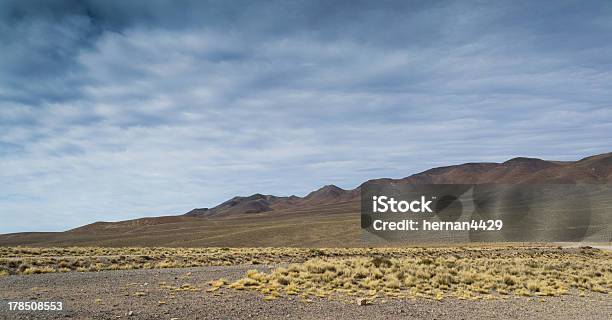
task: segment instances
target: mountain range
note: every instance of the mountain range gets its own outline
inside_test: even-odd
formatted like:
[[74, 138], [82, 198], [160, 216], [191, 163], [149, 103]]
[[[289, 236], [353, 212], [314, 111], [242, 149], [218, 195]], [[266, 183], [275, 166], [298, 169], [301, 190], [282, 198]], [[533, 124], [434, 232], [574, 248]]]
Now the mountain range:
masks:
[[[506, 184], [535, 183], [563, 184], [584, 183], [592, 184], [597, 183], [609, 183], [612, 179], [612, 153], [608, 153], [585, 158], [575, 162], [548, 161], [534, 158], [518, 157], [502, 163], [468, 163], [431, 169], [402, 179], [377, 179], [406, 184], [469, 184], [502, 183]], [[345, 190], [333, 185], [326, 185], [302, 198], [296, 196], [282, 197], [271, 195], [256, 194], [245, 197], [235, 197], [213, 208], [194, 209], [187, 213], [188, 216], [206, 216], [210, 217], [227, 215], [257, 213], [284, 209], [309, 207], [348, 201], [357, 201], [360, 194], [359, 190], [361, 186], [351, 190]]]
[[[346, 190], [333, 185], [327, 185], [303, 197], [256, 194], [248, 196], [237, 196], [211, 208], [197, 208], [180, 215], [136, 219], [116, 222], [97, 222], [64, 232], [29, 232], [0, 235], [0, 245], [58, 246], [79, 245], [120, 246], [342, 246], [359, 245], [360, 186], [351, 190]], [[575, 161], [554, 161], [521, 157], [511, 159], [502, 163], [469, 163], [435, 168], [400, 179], [378, 179], [369, 181], [385, 181], [398, 184], [487, 184], [492, 183], [515, 184], [608, 184], [612, 182], [612, 152], [588, 157]]]

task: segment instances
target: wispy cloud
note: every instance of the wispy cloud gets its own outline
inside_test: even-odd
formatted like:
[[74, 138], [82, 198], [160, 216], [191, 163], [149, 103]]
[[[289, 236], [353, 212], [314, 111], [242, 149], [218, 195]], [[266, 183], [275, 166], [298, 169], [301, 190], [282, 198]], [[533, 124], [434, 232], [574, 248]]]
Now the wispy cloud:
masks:
[[518, 155], [570, 160], [610, 150], [612, 126], [612, 46], [607, 38], [612, 31], [610, 3], [511, 2], [482, 5], [460, 3], [341, 1], [199, 2], [116, 2], [114, 1], [3, 2], [0, 6], [0, 167], [0, 232], [35, 230], [61, 230], [98, 220], [120, 220], [148, 215], [179, 214], [194, 207], [211, 206], [239, 193], [303, 194], [328, 182], [351, 188], [370, 178], [405, 176], [431, 167], [469, 161], [502, 161]]

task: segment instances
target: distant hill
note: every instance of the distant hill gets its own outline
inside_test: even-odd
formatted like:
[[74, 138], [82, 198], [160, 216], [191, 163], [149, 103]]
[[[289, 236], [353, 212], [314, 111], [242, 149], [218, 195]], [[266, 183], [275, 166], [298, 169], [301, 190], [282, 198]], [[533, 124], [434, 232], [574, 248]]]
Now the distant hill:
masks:
[[349, 201], [356, 201], [359, 197], [358, 189], [350, 190], [345, 190], [333, 185], [327, 185], [303, 197], [294, 196], [284, 197], [270, 195], [256, 194], [245, 197], [235, 197], [212, 208], [193, 209], [184, 215], [189, 216], [220, 217], [238, 214], [243, 214], [258, 213], [276, 210], [303, 208]]
[[[212, 208], [196, 208], [182, 215], [145, 218], [116, 222], [98, 222], [64, 232], [22, 233], [0, 235], [0, 245], [54, 245], [147, 246], [314, 246], [336, 244], [340, 246], [358, 245], [359, 227], [360, 186], [349, 191], [333, 185], [327, 185], [303, 197], [293, 196], [279, 196], [258, 194], [234, 197]], [[574, 184], [578, 183], [599, 184], [612, 182], [612, 152], [589, 157], [576, 161], [556, 161], [519, 157], [500, 163], [471, 163], [435, 168], [400, 179], [377, 179], [402, 184], [473, 184], [496, 183], [526, 184], [549, 183]]]
[[472, 163], [436, 168], [402, 179], [405, 183], [433, 183], [466, 184], [503, 183], [515, 184], [522, 183], [610, 183], [612, 179], [612, 152], [585, 158], [574, 162], [548, 161], [539, 159], [519, 157], [500, 163]]

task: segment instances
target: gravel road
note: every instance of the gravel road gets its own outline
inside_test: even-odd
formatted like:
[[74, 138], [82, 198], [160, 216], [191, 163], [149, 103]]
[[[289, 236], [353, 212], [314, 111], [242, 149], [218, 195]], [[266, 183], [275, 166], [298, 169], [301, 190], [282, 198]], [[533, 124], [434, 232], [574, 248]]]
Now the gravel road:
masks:
[[[255, 268], [250, 266], [210, 267], [179, 269], [135, 270], [82, 273], [57, 273], [22, 276], [10, 276], [0, 277], [0, 298], [3, 302], [0, 311], [0, 319], [213, 319], [255, 318], [268, 319], [415, 319], [465, 319], [484, 318], [507, 319], [609, 319], [612, 314], [612, 295], [588, 293], [586, 297], [570, 296], [539, 298], [512, 298], [505, 300], [482, 300], [472, 301], [447, 298], [441, 301], [422, 299], [380, 302], [366, 306], [326, 300], [318, 300], [308, 303], [296, 299], [281, 298], [271, 301], [264, 301], [261, 294], [248, 291], [237, 291], [225, 288], [213, 293], [206, 292], [208, 281], [224, 277], [230, 280], [242, 277], [246, 270]], [[8, 301], [64, 301], [64, 311], [8, 311]], [[182, 287], [186, 290], [173, 293], [167, 286]], [[268, 270], [267, 266], [256, 266], [261, 270]]]

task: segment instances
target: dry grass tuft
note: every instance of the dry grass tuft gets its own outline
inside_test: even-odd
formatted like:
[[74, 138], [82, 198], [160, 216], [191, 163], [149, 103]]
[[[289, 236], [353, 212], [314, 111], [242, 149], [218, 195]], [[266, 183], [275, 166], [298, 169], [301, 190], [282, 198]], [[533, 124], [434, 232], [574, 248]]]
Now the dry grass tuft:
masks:
[[262, 264], [267, 265], [285, 265], [268, 273], [250, 269], [244, 278], [231, 283], [224, 279], [210, 282], [205, 289], [186, 284], [176, 287], [160, 283], [160, 287], [176, 292], [189, 291], [216, 291], [224, 287], [240, 290], [254, 290], [262, 292], [269, 301], [282, 296], [294, 296], [301, 301], [309, 301], [313, 298], [350, 299], [361, 297], [370, 299], [423, 297], [433, 299], [452, 297], [463, 299], [499, 298], [509, 296], [555, 296], [564, 294], [607, 293], [612, 292], [612, 253], [592, 248], [565, 249], [551, 246], [531, 246], [492, 245], [481, 247], [389, 248], [321, 248], [317, 249], [289, 248], [99, 248], [91, 247], [49, 248], [0, 247], [0, 276], [60, 272], [93, 272], [105, 270], [119, 270]]
[[382, 298], [412, 298], [419, 297], [439, 300], [448, 297], [463, 299], [497, 299], [508, 295], [523, 296], [557, 296], [575, 292], [589, 291], [603, 293], [612, 292], [612, 267], [609, 253], [599, 252], [587, 259], [579, 254], [523, 254], [505, 257], [486, 253], [474, 258], [462, 258], [455, 255], [441, 255], [437, 257], [381, 258], [352, 257], [348, 258], [315, 258], [300, 264], [293, 264], [278, 268], [269, 273], [249, 270], [244, 278], [240, 279], [229, 285], [230, 288], [241, 290], [255, 290], [264, 294], [267, 300], [276, 298], [283, 295], [299, 295], [304, 299], [321, 297], [350, 301], [350, 297], [355, 296], [371, 299]]

